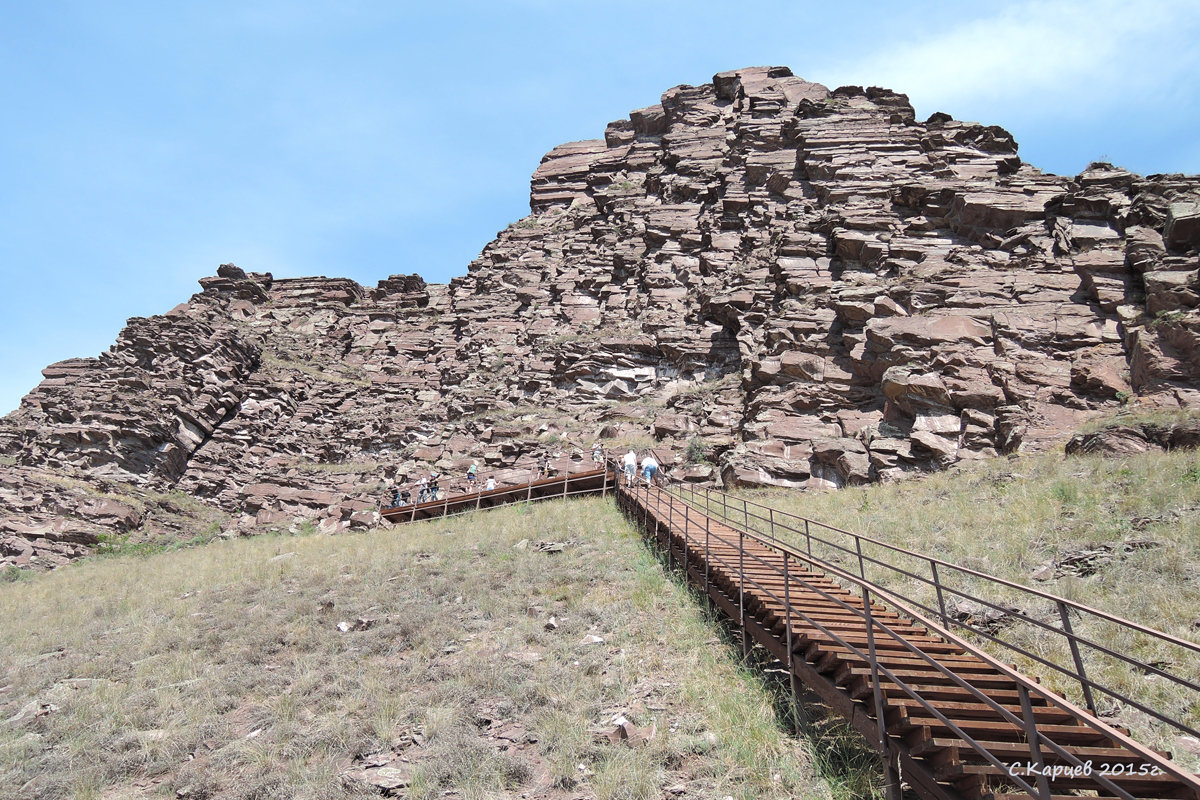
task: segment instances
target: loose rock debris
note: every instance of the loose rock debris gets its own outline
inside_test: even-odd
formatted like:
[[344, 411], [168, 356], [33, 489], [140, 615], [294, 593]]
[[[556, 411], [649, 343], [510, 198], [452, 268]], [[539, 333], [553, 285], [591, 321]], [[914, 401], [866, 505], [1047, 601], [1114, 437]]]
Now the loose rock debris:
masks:
[[531, 549], [536, 552], [553, 553], [557, 553], [562, 552], [576, 543], [572, 540], [560, 541], [538, 541], [532, 544], [529, 539], [523, 539], [512, 546], [516, 550], [526, 550]]
[[1043, 582], [1068, 576], [1087, 577], [1097, 573], [1114, 562], [1124, 559], [1130, 554], [1139, 550], [1152, 549], [1162, 547], [1164, 543], [1149, 539], [1136, 539], [1120, 542], [1112, 542], [1093, 545], [1067, 552], [1058, 559], [1045, 563], [1032, 574], [1032, 579]]
[[598, 738], [603, 739], [614, 745], [623, 743], [631, 747], [643, 747], [656, 737], [657, 725], [653, 723], [647, 727], [640, 727], [635, 725], [623, 716], [619, 716], [613, 721], [615, 727], [607, 733], [599, 734]]

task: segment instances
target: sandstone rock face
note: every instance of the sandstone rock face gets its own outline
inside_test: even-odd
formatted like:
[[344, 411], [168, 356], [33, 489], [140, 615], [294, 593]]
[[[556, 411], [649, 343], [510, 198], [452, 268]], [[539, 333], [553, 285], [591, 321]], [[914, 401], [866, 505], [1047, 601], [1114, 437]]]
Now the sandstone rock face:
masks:
[[1110, 457], [1118, 457], [1141, 453], [1151, 450], [1167, 450], [1194, 449], [1200, 445], [1200, 424], [1193, 420], [1179, 422], [1144, 422], [1132, 425], [1110, 424], [1095, 431], [1075, 434], [1066, 442], [1065, 451], [1067, 455], [1099, 454]]
[[507, 228], [450, 285], [428, 285], [418, 276], [392, 276], [371, 289], [341, 278], [277, 279], [225, 264], [189, 302], [158, 318], [134, 320], [102, 358], [57, 363], [0, 429], [0, 560], [51, 564], [84, 552], [101, 534], [146, 537], [185, 528], [186, 499], [223, 516], [214, 523], [228, 534], [310, 524], [329, 532], [374, 524], [376, 504], [387, 488], [433, 466], [457, 478], [473, 460], [500, 482], [524, 480], [541, 456], [561, 470], [582, 467], [597, 436], [616, 446], [653, 447], [667, 466], [699, 453], [710, 462], [676, 470], [686, 480], [828, 489], [937, 469], [959, 460], [1059, 443], [1090, 415], [1137, 395], [1164, 406], [1200, 403], [1199, 179], [1180, 176], [1140, 177], [1102, 163], [1069, 180], [1023, 164], [1007, 131], [938, 115], [919, 123], [905, 96], [883, 89], [825, 88], [775, 66], [721, 73], [709, 84], [671, 88], [660, 102], [609, 125], [602, 139], [559, 146], [546, 155], [530, 181], [531, 214]]

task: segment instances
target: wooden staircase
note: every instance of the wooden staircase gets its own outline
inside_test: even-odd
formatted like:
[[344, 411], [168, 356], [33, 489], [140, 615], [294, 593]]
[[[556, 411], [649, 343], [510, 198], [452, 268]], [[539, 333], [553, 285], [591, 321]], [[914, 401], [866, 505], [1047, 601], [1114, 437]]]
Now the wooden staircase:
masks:
[[757, 642], [788, 668], [791, 677], [816, 693], [874, 744], [887, 765], [890, 797], [899, 798], [901, 780], [924, 797], [940, 800], [998, 800], [1032, 796], [1043, 800], [1087, 794], [1104, 798], [1200, 798], [1200, 780], [1159, 753], [1132, 742], [1126, 730], [1109, 725], [918, 614], [901, 613], [885, 604], [889, 593], [849, 573], [833, 575], [815, 568], [806, 554], [704, 513], [680, 496], [657, 487], [618, 490], [619, 503], [666, 552], [668, 560], [743, 630], [743, 643]]
[[469, 491], [446, 495], [438, 499], [404, 505], [381, 507], [379, 511], [381, 518], [393, 524], [408, 523], [461, 514], [518, 503], [527, 503], [586, 495], [607, 496], [615, 487], [617, 476], [615, 469], [598, 466], [593, 469], [569, 472], [556, 476], [541, 478], [532, 477], [525, 483], [503, 485], [489, 491], [479, 486]]

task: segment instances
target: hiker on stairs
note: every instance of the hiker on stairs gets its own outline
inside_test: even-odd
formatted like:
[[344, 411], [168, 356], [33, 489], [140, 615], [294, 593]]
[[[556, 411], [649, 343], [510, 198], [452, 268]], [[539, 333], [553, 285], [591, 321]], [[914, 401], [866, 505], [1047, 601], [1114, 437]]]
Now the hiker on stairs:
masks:
[[643, 476], [647, 486], [651, 485], [658, 470], [659, 466], [652, 452], [648, 451], [646, 455], [642, 460], [641, 465]]

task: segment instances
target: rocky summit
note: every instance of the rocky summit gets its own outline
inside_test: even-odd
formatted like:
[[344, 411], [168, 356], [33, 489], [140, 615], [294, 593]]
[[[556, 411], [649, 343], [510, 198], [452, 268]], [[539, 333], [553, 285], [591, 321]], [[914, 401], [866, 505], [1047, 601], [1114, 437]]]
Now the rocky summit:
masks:
[[1141, 176], [1098, 162], [1073, 179], [1046, 174], [1020, 160], [1013, 137], [1000, 127], [957, 121], [942, 112], [918, 122], [906, 95], [879, 88], [825, 88], [775, 66], [720, 73], [707, 85], [670, 88], [658, 103], [610, 124], [601, 139], [560, 145], [545, 156], [531, 178], [530, 214], [506, 229], [449, 285], [430, 285], [417, 275], [389, 277], [370, 288], [338, 278], [278, 279], [225, 264], [189, 301], [160, 317], [132, 319], [106, 354], [48, 366], [44, 380], [0, 426], [0, 562], [46, 568], [88, 552], [104, 541], [146, 541], [309, 527], [328, 532], [374, 525], [383, 493], [433, 467], [457, 478], [474, 459], [501, 483], [526, 480], [535, 461], [548, 456], [559, 471], [589, 459], [592, 441], [656, 450], [678, 479], [734, 485], [830, 488], [890, 479], [1066, 440], [1086, 417], [1137, 397], [1157, 405], [1200, 405], [1200, 177]]

